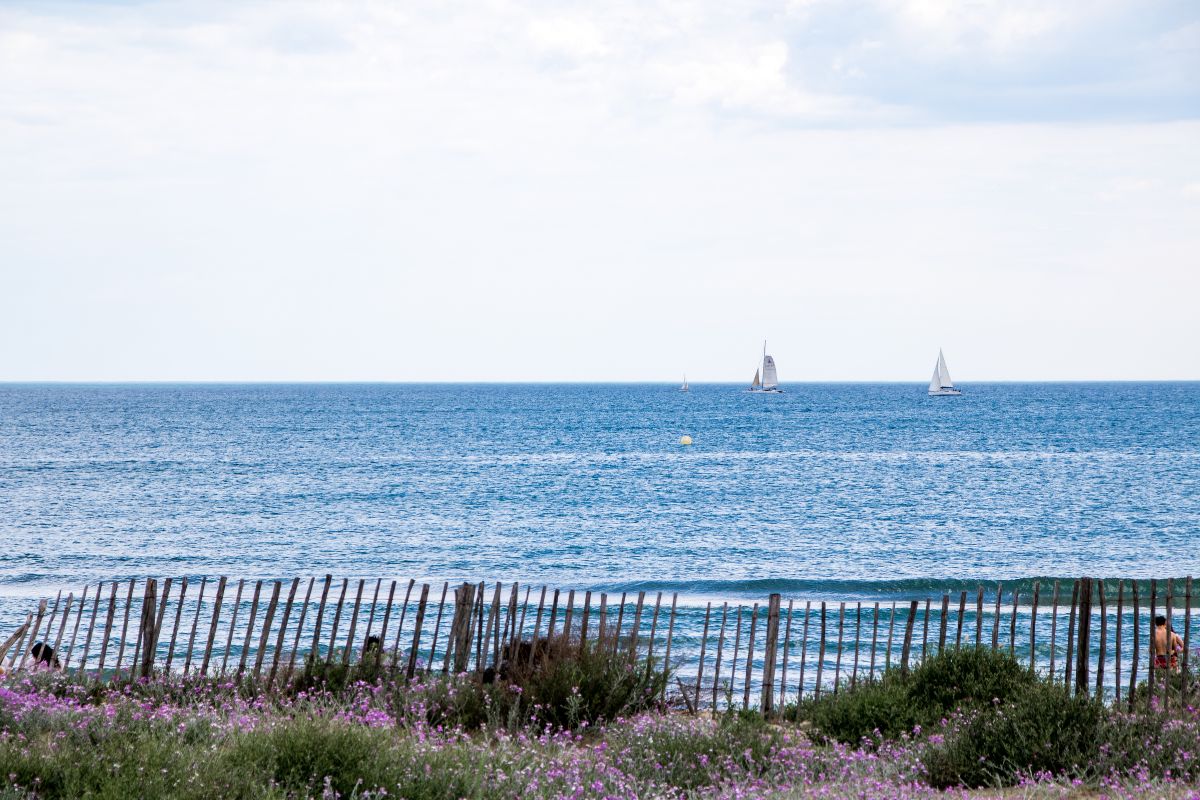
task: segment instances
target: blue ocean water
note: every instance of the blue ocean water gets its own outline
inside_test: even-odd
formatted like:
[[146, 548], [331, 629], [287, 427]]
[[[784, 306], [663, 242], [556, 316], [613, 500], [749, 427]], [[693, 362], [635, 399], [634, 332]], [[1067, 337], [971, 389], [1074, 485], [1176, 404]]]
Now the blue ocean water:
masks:
[[690, 393], [649, 385], [0, 385], [0, 619], [26, 609], [28, 597], [106, 579], [169, 574], [269, 577], [321, 574], [535, 582], [574, 588], [676, 590], [693, 597], [765, 597], [766, 593], [854, 598], [917, 596], [987, 581], [1038, 576], [1177, 576], [1200, 571], [1200, 385], [1196, 383], [971, 384], [961, 398], [928, 398], [922, 384], [791, 385], [784, 394], [750, 394], [733, 385], [694, 385]]

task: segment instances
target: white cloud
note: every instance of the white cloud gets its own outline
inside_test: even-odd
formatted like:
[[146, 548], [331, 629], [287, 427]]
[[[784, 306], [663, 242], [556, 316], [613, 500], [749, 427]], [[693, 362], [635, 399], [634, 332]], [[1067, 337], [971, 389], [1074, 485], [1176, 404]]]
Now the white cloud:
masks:
[[[1200, 247], [1195, 73], [1182, 79], [1193, 24], [1167, 12], [1120, 30], [1137, 5], [1108, 3], [1062, 19], [1012, 4], [875, 4], [849, 15], [837, 4], [556, 4], [551, 11], [500, 0], [477, 4], [200, 4], [6, 6], [0, 9], [0, 378], [115, 378], [643, 379], [660, 377], [665, 359], [696, 378], [740, 378], [747, 350], [769, 335], [788, 378], [921, 378], [932, 348], [945, 343], [962, 377], [1200, 377], [1192, 300], [1200, 288], [1192, 262]], [[1091, 49], [1129, 69], [1117, 80]], [[1144, 43], [1176, 41], [1168, 56]]]

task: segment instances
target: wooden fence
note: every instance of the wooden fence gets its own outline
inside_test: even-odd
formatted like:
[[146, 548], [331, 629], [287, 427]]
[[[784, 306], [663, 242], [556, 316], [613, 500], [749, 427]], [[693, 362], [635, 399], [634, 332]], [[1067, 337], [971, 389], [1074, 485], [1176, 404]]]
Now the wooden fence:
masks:
[[[36, 642], [51, 647], [62, 669], [108, 680], [147, 676], [162, 672], [261, 681], [268, 687], [287, 680], [310, 660], [350, 666], [372, 649], [407, 680], [434, 672], [481, 675], [500, 664], [518, 641], [565, 636], [622, 651], [674, 674], [668, 698], [692, 711], [756, 707], [768, 714], [798, 699], [838, 691], [894, 667], [906, 671], [947, 648], [982, 647], [1005, 650], [1073, 691], [1131, 703], [1141, 681], [1150, 687], [1138, 696], [1169, 705], [1173, 694], [1162, 689], [1172, 671], [1190, 672], [1193, 579], [1134, 581], [1084, 578], [1041, 586], [986, 589], [896, 602], [787, 600], [773, 593], [762, 604], [680, 604], [678, 595], [614, 594], [484, 583], [458, 585], [334, 578], [231, 582], [227, 577], [107, 582], [40, 602], [8, 640], [0, 644], [0, 662], [12, 671], [34, 666]], [[1183, 648], [1176, 666], [1160, 667], [1149, 655], [1154, 616], [1165, 616], [1170, 630], [1182, 623]], [[1191, 686], [1183, 680], [1173, 696], [1186, 703]]]

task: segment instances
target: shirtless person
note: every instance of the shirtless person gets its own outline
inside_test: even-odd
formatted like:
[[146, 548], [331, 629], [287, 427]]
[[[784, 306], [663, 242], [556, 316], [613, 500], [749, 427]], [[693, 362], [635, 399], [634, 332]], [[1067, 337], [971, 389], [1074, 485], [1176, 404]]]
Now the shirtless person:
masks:
[[1155, 617], [1154, 628], [1151, 645], [1155, 669], [1162, 669], [1178, 669], [1178, 654], [1184, 650], [1184, 644], [1182, 638], [1173, 631], [1168, 631], [1166, 618], [1160, 615]]

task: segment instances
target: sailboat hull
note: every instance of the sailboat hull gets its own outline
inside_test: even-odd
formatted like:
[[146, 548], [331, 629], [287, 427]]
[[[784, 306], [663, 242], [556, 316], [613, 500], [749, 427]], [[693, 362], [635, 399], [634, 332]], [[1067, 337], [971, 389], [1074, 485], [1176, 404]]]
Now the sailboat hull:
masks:
[[935, 396], [959, 396], [963, 394], [960, 390], [953, 388], [941, 388], [936, 390], [929, 390], [928, 395], [932, 397]]

